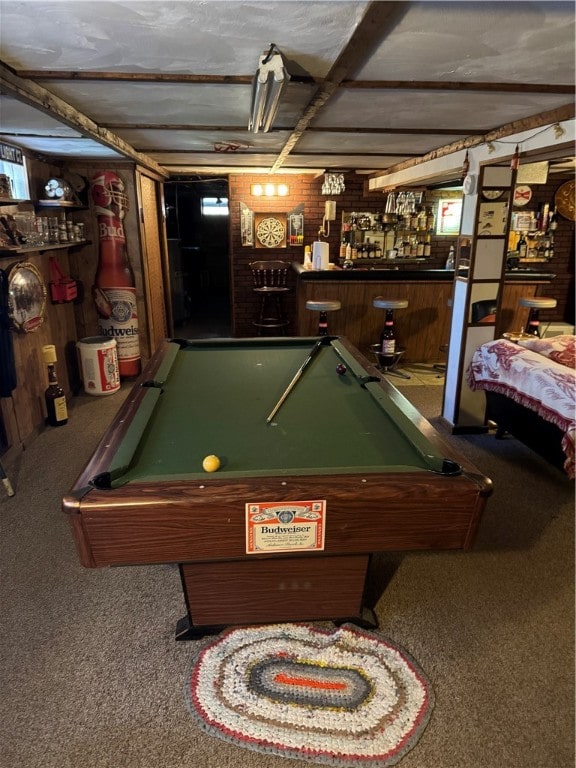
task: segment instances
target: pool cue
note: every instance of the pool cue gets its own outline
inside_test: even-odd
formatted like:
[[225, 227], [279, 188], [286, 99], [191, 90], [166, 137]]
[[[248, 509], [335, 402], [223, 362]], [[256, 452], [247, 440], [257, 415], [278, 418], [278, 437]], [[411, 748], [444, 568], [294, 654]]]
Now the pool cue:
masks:
[[307, 367], [322, 345], [325, 344], [328, 337], [322, 337], [317, 341], [309, 354], [298, 370], [290, 383], [276, 405], [267, 418], [267, 423], [270, 423], [295, 386]]
[[14, 496], [15, 493], [8, 477], [7, 476], [5, 471], [1, 462], [0, 463], [0, 479], [6, 490], [8, 496]]

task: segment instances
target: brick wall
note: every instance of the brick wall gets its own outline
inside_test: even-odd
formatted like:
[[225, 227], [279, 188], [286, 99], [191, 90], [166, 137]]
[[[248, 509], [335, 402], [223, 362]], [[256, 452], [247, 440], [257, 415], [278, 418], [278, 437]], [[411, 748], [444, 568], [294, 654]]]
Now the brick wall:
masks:
[[[538, 296], [549, 296], [557, 299], [559, 305], [553, 310], [547, 310], [540, 313], [542, 323], [553, 322], [565, 322], [574, 323], [574, 295], [575, 285], [574, 281], [575, 263], [574, 237], [575, 223], [558, 214], [557, 219], [558, 226], [554, 236], [554, 258], [546, 264], [535, 265], [556, 273], [556, 279], [549, 285], [541, 287], [538, 292]], [[524, 212], [537, 211], [539, 206], [549, 203], [552, 209], [554, 202], [554, 196], [559, 187], [566, 181], [573, 177], [567, 176], [554, 175], [548, 183], [543, 185], [530, 185], [532, 192], [532, 197], [530, 201], [524, 208], [515, 210]]]

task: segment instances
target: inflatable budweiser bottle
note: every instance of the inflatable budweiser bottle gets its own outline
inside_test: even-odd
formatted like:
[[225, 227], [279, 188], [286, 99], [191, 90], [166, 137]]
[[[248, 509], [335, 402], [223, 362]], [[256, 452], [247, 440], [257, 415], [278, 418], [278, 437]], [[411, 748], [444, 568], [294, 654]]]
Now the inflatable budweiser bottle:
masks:
[[120, 378], [130, 378], [138, 375], [140, 371], [140, 359], [136, 294], [134, 276], [128, 260], [123, 222], [128, 206], [128, 200], [122, 179], [113, 171], [99, 171], [93, 178], [91, 184], [92, 195], [96, 208], [99, 236], [99, 261], [92, 293], [98, 314], [99, 333], [104, 336], [116, 339]]

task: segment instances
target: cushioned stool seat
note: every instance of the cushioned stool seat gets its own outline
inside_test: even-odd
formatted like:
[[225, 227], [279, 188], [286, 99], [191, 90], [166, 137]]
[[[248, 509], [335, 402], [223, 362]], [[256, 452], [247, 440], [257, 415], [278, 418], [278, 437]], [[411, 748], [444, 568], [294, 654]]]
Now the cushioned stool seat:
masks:
[[542, 309], [554, 309], [557, 305], [557, 299], [549, 297], [521, 297], [519, 300], [519, 305], [530, 309], [529, 317], [525, 329], [525, 333], [535, 336], [540, 336], [539, 324], [539, 311]]
[[328, 312], [337, 311], [341, 309], [341, 302], [337, 300], [307, 300], [305, 305], [307, 310], [319, 312], [318, 335], [328, 335]]
[[389, 309], [393, 310], [407, 308], [409, 304], [408, 299], [388, 299], [381, 297], [376, 297], [373, 301], [373, 307], [381, 309]]

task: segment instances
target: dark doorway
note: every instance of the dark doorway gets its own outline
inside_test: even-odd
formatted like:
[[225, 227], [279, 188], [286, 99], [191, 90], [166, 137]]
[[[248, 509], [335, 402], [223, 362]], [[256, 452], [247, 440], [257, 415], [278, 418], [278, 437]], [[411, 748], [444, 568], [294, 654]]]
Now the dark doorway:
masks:
[[231, 332], [228, 188], [228, 178], [199, 177], [174, 178], [165, 184], [165, 194], [174, 330], [176, 336], [192, 338], [230, 337]]

